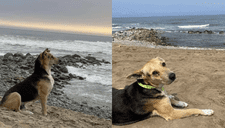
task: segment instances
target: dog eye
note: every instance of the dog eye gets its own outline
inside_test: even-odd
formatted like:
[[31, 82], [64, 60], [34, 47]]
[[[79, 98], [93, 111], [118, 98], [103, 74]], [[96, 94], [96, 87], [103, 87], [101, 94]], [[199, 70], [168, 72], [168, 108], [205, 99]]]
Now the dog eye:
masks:
[[163, 62], [162, 65], [164, 68], [166, 66], [165, 62]]
[[157, 71], [153, 71], [153, 73], [151, 74], [155, 75], [159, 75], [159, 72]]

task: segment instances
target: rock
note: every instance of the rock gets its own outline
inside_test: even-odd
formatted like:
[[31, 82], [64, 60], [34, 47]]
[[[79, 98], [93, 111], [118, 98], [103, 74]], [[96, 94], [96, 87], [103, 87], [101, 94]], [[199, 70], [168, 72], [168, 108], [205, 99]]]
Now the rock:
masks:
[[74, 74], [70, 74], [72, 73], [69, 74], [70, 78], [76, 78], [78, 77]]
[[74, 58], [81, 58], [79, 55], [75, 54], [71, 56]]
[[208, 34], [213, 34], [213, 32], [212, 31], [208, 31]]
[[13, 56], [13, 54], [11, 53], [6, 53], [3, 57], [3, 61], [7, 61], [9, 56]]
[[84, 80], [85, 78], [78, 76], [79, 81], [80, 80]]
[[213, 34], [214, 32], [206, 30], [202, 33], [209, 34]]
[[29, 53], [28, 52], [25, 56], [26, 58], [31, 57], [33, 58], [33, 56]]
[[224, 32], [222, 31], [220, 31], [219, 34], [224, 34]]
[[67, 80], [71, 78], [70, 77], [63, 74], [62, 73], [59, 77], [59, 79], [63, 80]]
[[110, 62], [103, 59], [102, 58], [102, 63], [108, 64], [112, 64]]
[[26, 65], [21, 65], [22, 66], [19, 68], [24, 69], [26, 70], [30, 68]]
[[8, 69], [8, 66], [5, 65], [1, 65], [1, 68], [4, 69]]
[[193, 32], [196, 34], [201, 34], [203, 32], [197, 31]]
[[68, 73], [68, 69], [64, 66], [60, 66], [58, 70], [64, 73]]
[[14, 60], [17, 62], [22, 62], [24, 60], [22, 58], [18, 57], [17, 56]]
[[16, 57], [25, 58], [25, 56], [20, 52], [15, 53], [13, 56]]
[[9, 56], [8, 59], [8, 61], [13, 61], [13, 56]]
[[195, 32], [191, 31], [188, 31], [188, 34], [193, 34]]

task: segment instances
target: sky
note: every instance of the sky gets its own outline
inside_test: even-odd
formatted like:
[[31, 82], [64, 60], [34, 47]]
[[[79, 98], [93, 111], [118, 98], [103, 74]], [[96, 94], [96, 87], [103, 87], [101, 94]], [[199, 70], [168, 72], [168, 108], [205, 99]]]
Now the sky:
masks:
[[0, 26], [15, 27], [33, 29], [37, 29], [58, 31], [62, 31], [75, 33], [88, 34], [108, 36], [111, 35], [112, 17], [112, 0], [0, 0]]
[[172, 0], [113, 0], [112, 3], [112, 17], [141, 17], [162, 16], [174, 16], [193, 15], [210, 15], [225, 14], [225, 1], [223, 0]]

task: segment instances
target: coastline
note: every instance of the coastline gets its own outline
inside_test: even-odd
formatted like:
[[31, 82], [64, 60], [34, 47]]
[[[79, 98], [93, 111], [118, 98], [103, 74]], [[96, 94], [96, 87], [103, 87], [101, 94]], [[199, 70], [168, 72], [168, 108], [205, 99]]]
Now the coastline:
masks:
[[[53, 66], [51, 72], [52, 70], [52, 75], [55, 81], [54, 86], [48, 98], [47, 106], [51, 108], [54, 107], [60, 110], [68, 109], [80, 114], [83, 115], [87, 114], [92, 116], [86, 118], [95, 118], [101, 120], [106, 120], [106, 126], [110, 126], [111, 112], [111, 105], [104, 103], [99, 104], [94, 101], [90, 102], [85, 101], [81, 98], [75, 98], [80, 102], [76, 102], [76, 101], [69, 98], [62, 90], [66, 85], [70, 85], [69, 81], [73, 79], [81, 80], [85, 80], [86, 78], [72, 74], [68, 73], [66, 66], [72, 66], [78, 68], [83, 68], [88, 65], [95, 65], [110, 64], [110, 62], [103, 60], [99, 60], [94, 57], [90, 55], [83, 57], [77, 54], [72, 55], [67, 55], [62, 57], [58, 57], [60, 61], [59, 60], [59, 64]], [[11, 54], [13, 53], [8, 53], [3, 56], [0, 56], [0, 65], [1, 69], [0, 78], [0, 96], [3, 96], [6, 91], [11, 87], [20, 82], [27, 77], [33, 73], [34, 62], [38, 55], [32, 55], [28, 53], [24, 55], [20, 53]], [[40, 116], [41, 112], [37, 111]], [[39, 105], [41, 103], [37, 102], [39, 103], [34, 103]], [[28, 106], [28, 110], [30, 109]], [[0, 122], [2, 122], [1, 118]], [[32, 106], [34, 105], [29, 105]]]
[[225, 127], [225, 119], [223, 119], [223, 114], [225, 110], [223, 106], [225, 105], [224, 99], [225, 95], [222, 90], [224, 87], [225, 79], [223, 78], [225, 75], [225, 56], [224, 58], [225, 51], [212, 49], [211, 50], [183, 49], [167, 49], [168, 46], [161, 48], [155, 48], [145, 47], [144, 45], [138, 46], [137, 44], [133, 45], [128, 43], [126, 45], [123, 41], [119, 42], [114, 41], [112, 44], [112, 78], [113, 76], [112, 86], [116, 88], [122, 88], [133, 83], [136, 79], [126, 79], [127, 75], [139, 69], [147, 62], [151, 59], [158, 56], [162, 58], [166, 61], [167, 67], [176, 73], [177, 79], [170, 85], [165, 85], [164, 87], [170, 95], [171, 94], [176, 93], [178, 98], [182, 101], [186, 101], [189, 105], [188, 108], [211, 109], [215, 110], [215, 114], [211, 116], [199, 116], [197, 117], [193, 116], [181, 119], [170, 121], [166, 121], [160, 117], [153, 117], [133, 124], [122, 126], [113, 126], [114, 128], [143, 127], [149, 126], [152, 128], [165, 128], [169, 127], [178, 128], [181, 126], [185, 128], [202, 126], [206, 128], [217, 127]]

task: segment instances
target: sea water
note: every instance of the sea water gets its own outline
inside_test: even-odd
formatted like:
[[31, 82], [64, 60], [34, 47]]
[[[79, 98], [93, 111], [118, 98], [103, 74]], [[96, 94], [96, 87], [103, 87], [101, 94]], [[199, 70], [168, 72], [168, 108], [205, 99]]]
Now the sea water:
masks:
[[[175, 48], [189, 48], [193, 49], [193, 48], [197, 49], [202, 48], [224, 49], [225, 49], [225, 34], [219, 34], [220, 30], [221, 31], [225, 32], [225, 15], [199, 15], [197, 16], [172, 16], [138, 17], [131, 17], [113, 18], [112, 20], [113, 24], [112, 27], [113, 33], [116, 31], [121, 31], [135, 27], [136, 28], [156, 29], [160, 32], [162, 37], [163, 36], [168, 37], [169, 39], [168, 43], [170, 43], [175, 46], [178, 46]], [[199, 31], [204, 32], [205, 30], [209, 30], [215, 32], [214, 34], [188, 34], [188, 31]]]

